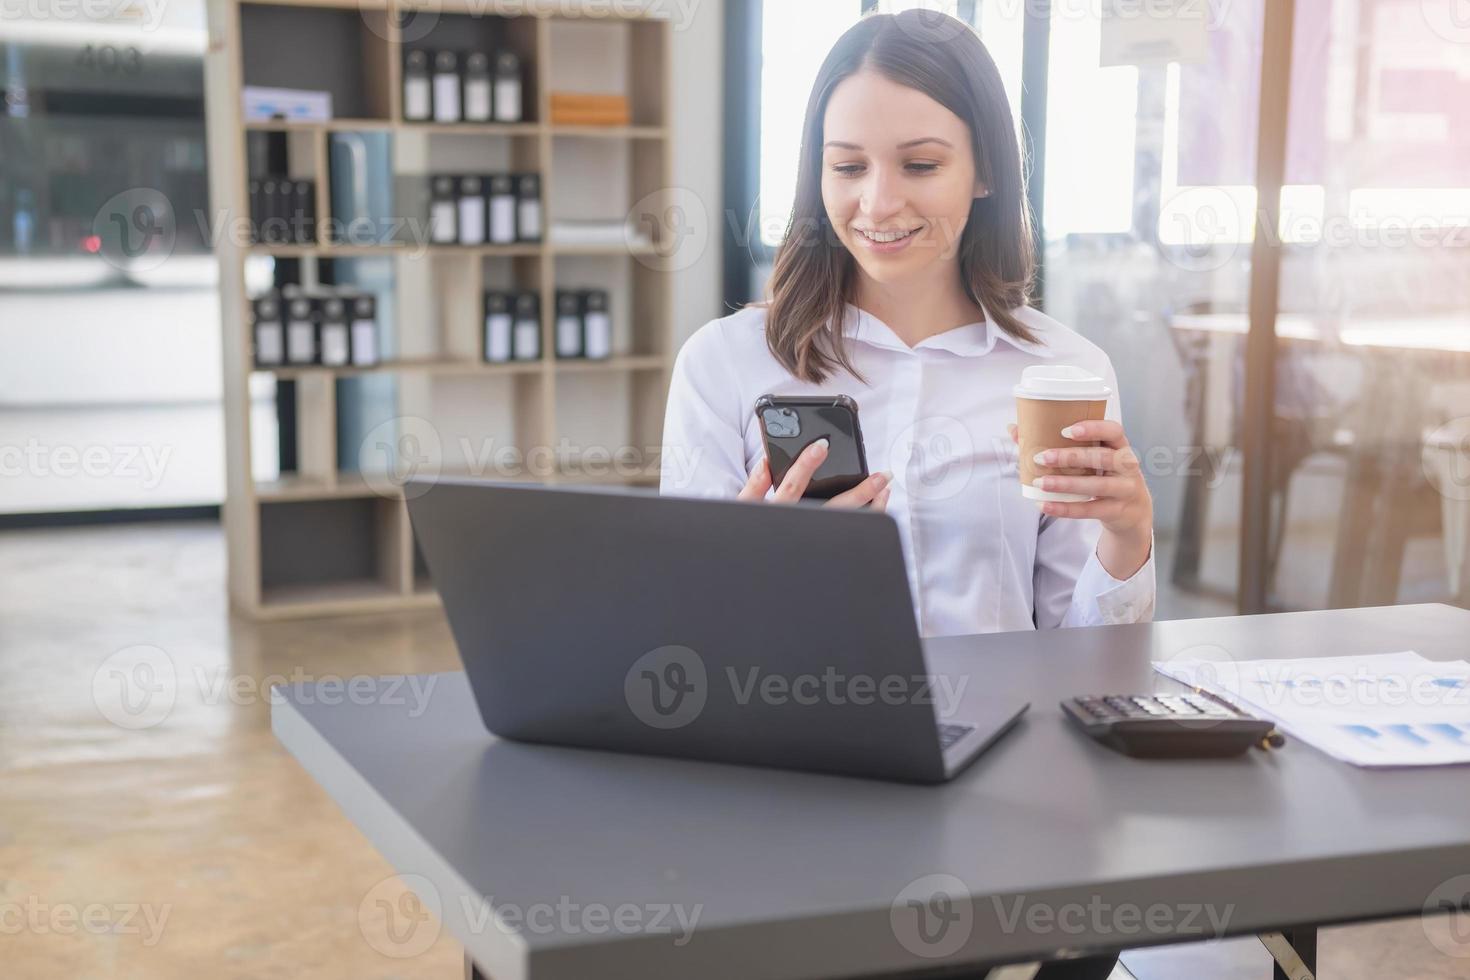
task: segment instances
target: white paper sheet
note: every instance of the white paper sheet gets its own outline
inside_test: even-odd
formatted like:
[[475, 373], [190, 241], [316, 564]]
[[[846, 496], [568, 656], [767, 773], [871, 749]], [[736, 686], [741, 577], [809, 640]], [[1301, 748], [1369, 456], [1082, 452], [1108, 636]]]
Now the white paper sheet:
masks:
[[1342, 657], [1241, 661], [1225, 659], [1177, 659], [1153, 664], [1159, 673], [1220, 697], [1256, 717], [1272, 720], [1282, 731], [1344, 761], [1361, 766], [1415, 766], [1470, 762], [1470, 662], [1431, 662], [1412, 650], [1392, 653]]

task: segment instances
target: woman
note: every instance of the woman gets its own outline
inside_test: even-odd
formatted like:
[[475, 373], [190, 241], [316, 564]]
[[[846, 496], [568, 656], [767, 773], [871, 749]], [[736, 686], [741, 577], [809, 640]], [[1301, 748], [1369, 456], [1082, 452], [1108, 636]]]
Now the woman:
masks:
[[[953, 31], [934, 31], [931, 11], [867, 16], [838, 40], [819, 72], [807, 107], [792, 220], [775, 262], [768, 302], [705, 325], [687, 341], [676, 359], [665, 421], [665, 451], [681, 452], [689, 465], [679, 480], [666, 469], [661, 492], [795, 503], [825, 455], [820, 443], [808, 448], [774, 489], [753, 407], [759, 394], [849, 394], [858, 404], [871, 477], [827, 506], [882, 508], [898, 522], [918, 625], [925, 636], [1146, 621], [1155, 605], [1151, 499], [1121, 425], [1115, 374], [1105, 353], [1076, 333], [1026, 305], [1035, 261], [1015, 132], [999, 73], [977, 35], [955, 22]], [[1049, 362], [1088, 367], [1114, 390], [1104, 420], [1073, 424], [1068, 435], [1100, 446], [1048, 452], [1041, 463], [1095, 469], [1098, 475], [1043, 478], [1041, 488], [1093, 496], [1087, 503], [1036, 503], [1022, 496], [1015, 470], [1014, 387], [1025, 367]], [[1042, 977], [1107, 977], [1112, 958], [1050, 964]]]

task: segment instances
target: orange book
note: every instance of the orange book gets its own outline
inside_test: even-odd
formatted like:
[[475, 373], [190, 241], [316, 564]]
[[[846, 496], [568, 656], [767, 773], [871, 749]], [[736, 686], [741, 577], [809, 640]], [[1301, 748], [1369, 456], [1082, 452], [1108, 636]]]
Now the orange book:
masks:
[[608, 126], [629, 125], [631, 114], [627, 97], [619, 95], [607, 95], [591, 93], [555, 93], [550, 94], [551, 122], [572, 125], [601, 125]]

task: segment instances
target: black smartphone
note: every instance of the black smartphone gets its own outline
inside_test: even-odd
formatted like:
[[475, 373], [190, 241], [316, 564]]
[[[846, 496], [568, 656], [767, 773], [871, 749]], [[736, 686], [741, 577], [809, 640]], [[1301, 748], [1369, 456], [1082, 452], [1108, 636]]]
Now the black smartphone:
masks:
[[762, 430], [773, 486], [779, 487], [793, 462], [811, 444], [822, 438], [828, 439], [828, 455], [815, 472], [804, 494], [804, 498], [829, 499], [858, 485], [869, 475], [855, 400], [846, 395], [822, 396], [783, 396], [764, 394], [756, 401], [755, 413]]

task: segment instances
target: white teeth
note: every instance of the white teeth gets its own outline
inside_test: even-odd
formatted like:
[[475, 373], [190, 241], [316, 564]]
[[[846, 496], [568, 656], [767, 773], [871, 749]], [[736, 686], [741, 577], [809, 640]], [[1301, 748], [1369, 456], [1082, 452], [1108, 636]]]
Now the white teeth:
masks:
[[889, 243], [900, 240], [907, 237], [913, 233], [912, 231], [896, 231], [882, 232], [859, 230], [859, 233], [865, 237], [875, 242], [882, 243]]

